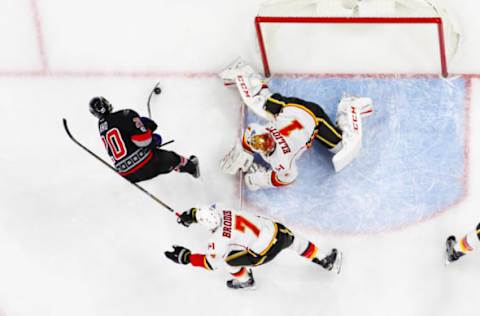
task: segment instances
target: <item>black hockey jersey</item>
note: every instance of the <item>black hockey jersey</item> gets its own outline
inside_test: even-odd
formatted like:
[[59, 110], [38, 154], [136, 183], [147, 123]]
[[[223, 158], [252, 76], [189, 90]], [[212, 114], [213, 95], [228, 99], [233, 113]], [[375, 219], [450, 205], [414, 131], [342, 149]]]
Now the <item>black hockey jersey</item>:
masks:
[[123, 176], [133, 173], [150, 161], [153, 155], [152, 146], [152, 132], [156, 129], [157, 125], [151, 120], [147, 118], [141, 118], [134, 110], [126, 109], [111, 113], [100, 119], [98, 125], [101, 138], [110, 157], [111, 157], [118, 172]]

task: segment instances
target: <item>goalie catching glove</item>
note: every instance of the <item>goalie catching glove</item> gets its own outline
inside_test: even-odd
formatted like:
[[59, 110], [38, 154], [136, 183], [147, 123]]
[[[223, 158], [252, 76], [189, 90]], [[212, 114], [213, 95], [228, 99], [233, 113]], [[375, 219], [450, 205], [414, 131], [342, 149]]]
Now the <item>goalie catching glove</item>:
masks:
[[265, 79], [261, 76], [249, 65], [239, 57], [223, 70], [219, 73], [219, 77], [223, 80], [225, 86], [236, 86], [245, 105], [246, 105], [257, 115], [267, 120], [272, 120], [273, 116], [269, 112], [265, 111], [264, 106], [265, 102], [272, 93], [268, 88]]

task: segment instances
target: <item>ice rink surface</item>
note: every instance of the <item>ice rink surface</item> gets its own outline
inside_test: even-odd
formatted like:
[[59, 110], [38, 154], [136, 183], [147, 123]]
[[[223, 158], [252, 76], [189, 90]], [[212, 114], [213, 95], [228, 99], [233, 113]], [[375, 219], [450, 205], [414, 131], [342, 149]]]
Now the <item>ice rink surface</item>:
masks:
[[[342, 174], [332, 175], [327, 154], [317, 147], [305, 155], [298, 183], [278, 194], [294, 205], [287, 209], [278, 206], [274, 190], [248, 202], [257, 213], [269, 214], [311, 239], [322, 249], [336, 247], [344, 251], [344, 266], [340, 276], [330, 274], [288, 252], [281, 253], [275, 261], [255, 269], [257, 291], [234, 292], [224, 286], [227, 275], [173, 264], [162, 255], [174, 243], [202, 252], [208, 234], [199, 227], [186, 229], [178, 225], [171, 214], [75, 146], [64, 134], [61, 118], [67, 118], [73, 134], [103, 158], [108, 159], [97, 133], [97, 122], [88, 112], [87, 103], [94, 95], [104, 95], [117, 109], [128, 106], [146, 115], [146, 101], [153, 84], [160, 80], [163, 92], [152, 99], [152, 114], [164, 139], [176, 139], [170, 148], [187, 156], [194, 153], [201, 159], [202, 177], [197, 181], [186, 175], [169, 174], [144, 183], [145, 187], [175, 209], [182, 210], [216, 200], [239, 208], [239, 179], [220, 173], [217, 164], [239, 136], [242, 111], [236, 91], [225, 89], [215, 74], [239, 54], [259, 67], [252, 22], [261, 1], [167, 1], [161, 0], [119, 1], [1, 0], [0, 111], [2, 115], [0, 162], [0, 316], [69, 315], [271, 315], [473, 315], [478, 314], [477, 283], [480, 279], [480, 253], [474, 253], [445, 269], [443, 262], [443, 242], [449, 234], [461, 235], [473, 229], [480, 219], [478, 212], [479, 138], [480, 45], [476, 44], [478, 3], [472, 0], [445, 3], [460, 20], [463, 31], [463, 46], [449, 68], [454, 75], [447, 80], [413, 75], [369, 77], [282, 76], [273, 78], [272, 88], [318, 100], [334, 116], [335, 102], [346, 91], [373, 96], [377, 112], [365, 122], [365, 146], [358, 160]], [[329, 212], [305, 210], [291, 191], [325, 205]], [[317, 181], [311, 169], [326, 174], [326, 181]], [[365, 65], [365, 72], [383, 70], [377, 65]], [[365, 190], [372, 196], [364, 200], [357, 198]], [[304, 186], [311, 186], [315, 193], [305, 193]]]

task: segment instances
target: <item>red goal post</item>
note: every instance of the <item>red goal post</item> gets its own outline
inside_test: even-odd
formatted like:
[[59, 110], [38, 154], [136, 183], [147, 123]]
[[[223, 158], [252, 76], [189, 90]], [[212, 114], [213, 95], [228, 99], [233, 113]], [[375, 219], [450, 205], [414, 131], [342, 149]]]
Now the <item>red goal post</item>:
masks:
[[[449, 76], [447, 62], [457, 51], [459, 37], [454, 44], [453, 53], [449, 54], [446, 51], [445, 24], [443, 17], [439, 14], [439, 12], [430, 2], [426, 1], [432, 9], [431, 12], [427, 11], [426, 14], [431, 16], [315, 16], [315, 14], [308, 16], [292, 16], [292, 12], [287, 12], [289, 16], [283, 12], [279, 12], [279, 15], [262, 15], [261, 11], [255, 19], [255, 25], [258, 43], [262, 62], [265, 76], [269, 77], [271, 74], [271, 69], [265, 36], [262, 25], [269, 24], [331, 24], [374, 24], [378, 25], [383, 24], [428, 24], [434, 26], [436, 30], [438, 41], [438, 47], [441, 70], [441, 74], [445, 77]], [[402, 2], [408, 0], [387, 0], [393, 2], [397, 1]], [[283, 0], [279, 2], [285, 3], [287, 1]], [[420, 13], [425, 15], [425, 12]], [[314, 2], [315, 0], [309, 1]]]

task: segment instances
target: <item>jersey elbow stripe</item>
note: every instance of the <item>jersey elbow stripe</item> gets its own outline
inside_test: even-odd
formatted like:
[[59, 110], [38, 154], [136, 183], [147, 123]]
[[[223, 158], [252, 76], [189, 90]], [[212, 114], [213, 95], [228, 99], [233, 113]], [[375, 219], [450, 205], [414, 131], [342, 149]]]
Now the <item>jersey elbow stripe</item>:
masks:
[[201, 254], [191, 254], [190, 257], [190, 263], [194, 266], [198, 267], [202, 267], [208, 270], [212, 270], [212, 266], [209, 263], [205, 255]]
[[290, 184], [292, 182], [286, 182], [279, 180], [277, 173], [273, 171], [271, 175], [271, 181], [272, 185], [277, 187], [280, 186], [285, 186]]
[[148, 146], [151, 143], [152, 139], [152, 133], [149, 129], [148, 131], [142, 134], [137, 134], [132, 136], [131, 139], [137, 146], [142, 147]]

